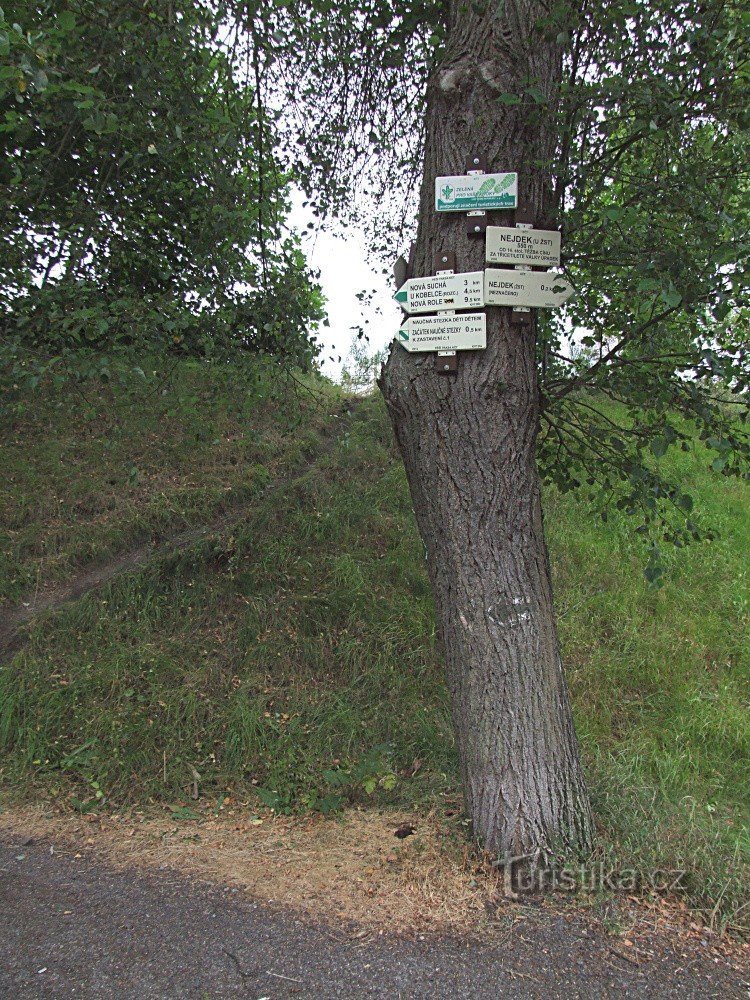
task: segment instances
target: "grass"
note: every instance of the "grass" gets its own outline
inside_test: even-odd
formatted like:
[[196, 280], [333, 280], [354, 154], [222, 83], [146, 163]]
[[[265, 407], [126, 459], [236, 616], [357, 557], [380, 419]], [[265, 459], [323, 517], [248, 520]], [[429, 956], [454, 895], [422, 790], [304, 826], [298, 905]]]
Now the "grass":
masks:
[[[18, 796], [52, 795], [85, 811], [99, 805], [179, 800], [198, 778], [203, 795], [257, 797], [278, 810], [334, 810], [346, 802], [401, 805], [421, 811], [458, 799], [456, 764], [449, 710], [435, 638], [432, 603], [402, 467], [379, 399], [365, 399], [346, 420], [329, 416], [342, 401], [322, 384], [323, 407], [305, 393], [276, 412], [270, 397], [290, 394], [266, 369], [254, 380], [254, 397], [227, 372], [203, 391], [200, 368], [177, 372], [170, 390], [128, 410], [124, 399], [93, 407], [89, 418], [64, 416], [52, 397], [34, 420], [12, 430], [16, 459], [24, 489], [9, 491], [5, 510], [18, 526], [5, 554], [19, 593], [44, 566], [54, 565], [54, 576], [176, 522], [163, 514], [191, 484], [208, 492], [200, 505], [179, 508], [179, 523], [198, 520], [225, 506], [227, 493], [246, 501], [225, 533], [134, 572], [32, 627], [28, 645], [0, 673], [0, 781]], [[716, 925], [742, 925], [750, 878], [748, 818], [750, 756], [747, 555], [750, 545], [748, 486], [710, 474], [698, 449], [660, 459], [693, 490], [697, 516], [715, 523], [720, 539], [674, 552], [665, 586], [651, 590], [643, 580], [643, 555], [623, 514], [601, 523], [578, 496], [547, 492], [546, 509], [562, 642], [598, 825], [600, 858], [645, 873], [655, 868], [685, 868], [686, 899]], [[91, 514], [75, 506], [135, 456], [143, 478], [110, 494], [111, 508]], [[262, 461], [267, 479], [297, 473], [284, 489], [262, 492], [247, 470]], [[116, 417], [122, 427], [115, 459], [101, 445], [103, 423]], [[184, 384], [193, 391], [187, 419], [168, 423], [164, 411], [182, 406]], [[79, 467], [60, 471], [54, 457], [77, 453]], [[79, 540], [93, 522], [97, 547], [81, 550]], [[335, 436], [333, 447], [320, 446], [326, 432]], [[213, 429], [197, 441], [203, 421]], [[35, 492], [37, 507], [23, 500]]]
[[66, 383], [64, 388], [39, 392], [30, 406], [3, 421], [0, 446], [4, 475], [0, 490], [0, 606], [16, 603], [34, 589], [67, 578], [77, 567], [102, 561], [136, 543], [162, 538], [189, 526], [203, 523], [252, 496], [284, 467], [291, 468], [305, 461], [331, 423], [331, 408], [343, 405], [335, 387], [319, 383], [320, 403], [313, 406], [309, 386], [284, 379], [271, 364], [237, 370], [227, 366], [206, 367], [186, 362], [164, 366], [163, 359], [159, 368], [146, 366], [149, 377], [132, 377], [113, 384]]

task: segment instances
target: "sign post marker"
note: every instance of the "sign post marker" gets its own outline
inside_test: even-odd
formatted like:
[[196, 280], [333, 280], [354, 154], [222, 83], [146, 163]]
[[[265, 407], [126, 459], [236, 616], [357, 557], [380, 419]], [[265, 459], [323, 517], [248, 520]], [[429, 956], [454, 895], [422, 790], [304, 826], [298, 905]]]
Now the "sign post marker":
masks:
[[[457, 376], [458, 368], [457, 351], [436, 352], [435, 364], [437, 373], [447, 375], [452, 374]], [[455, 275], [456, 262], [455, 253], [451, 252], [436, 255], [434, 271], [437, 276]], [[455, 315], [455, 310], [442, 310], [437, 314]]]
[[[467, 212], [467, 234], [469, 237], [482, 235], [486, 232], [487, 224], [487, 214], [485, 210], [475, 210]], [[467, 175], [482, 175], [486, 173], [487, 166], [486, 159], [483, 155], [476, 155], [467, 158], [466, 167], [466, 171]]]
[[[520, 325], [530, 325], [531, 321], [531, 311], [530, 307], [523, 306], [521, 307], [514, 307], [511, 316], [511, 322]], [[524, 210], [518, 210], [515, 214], [515, 227], [518, 229], [525, 229], [529, 230], [533, 228], [533, 220], [529, 213]], [[532, 268], [526, 264], [515, 264], [515, 270], [530, 272]]]

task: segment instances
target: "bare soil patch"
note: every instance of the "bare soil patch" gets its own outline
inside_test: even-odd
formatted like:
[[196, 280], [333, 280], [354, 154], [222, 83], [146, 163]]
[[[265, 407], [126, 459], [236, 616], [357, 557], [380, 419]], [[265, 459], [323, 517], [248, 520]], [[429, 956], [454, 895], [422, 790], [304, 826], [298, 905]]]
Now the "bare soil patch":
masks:
[[[545, 917], [573, 911], [609, 932], [612, 952], [626, 962], [648, 962], [666, 941], [688, 950], [698, 946], [703, 954], [750, 971], [750, 945], [717, 936], [694, 920], [685, 905], [676, 900], [627, 897], [602, 901], [580, 896], [570, 901], [560, 896], [513, 901], [504, 895], [502, 875], [479, 858], [440, 814], [418, 815], [395, 811], [351, 810], [338, 818], [261, 815], [228, 800], [219, 815], [195, 803], [199, 820], [174, 819], [186, 806], [150, 813], [80, 815], [43, 805], [11, 807], [0, 813], [0, 833], [17, 841], [49, 842], [83, 857], [92, 854], [117, 870], [167, 870], [211, 884], [241, 889], [257, 900], [346, 931], [347, 936], [364, 939], [375, 935], [480, 937]], [[414, 834], [400, 840], [394, 833], [406, 824], [414, 827]]]

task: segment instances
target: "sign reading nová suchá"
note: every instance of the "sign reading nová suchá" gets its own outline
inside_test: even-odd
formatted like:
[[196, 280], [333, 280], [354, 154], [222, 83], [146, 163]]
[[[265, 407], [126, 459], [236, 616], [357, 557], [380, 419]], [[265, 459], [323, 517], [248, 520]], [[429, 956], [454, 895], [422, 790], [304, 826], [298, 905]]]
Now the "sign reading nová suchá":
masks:
[[481, 308], [484, 304], [484, 273], [480, 271], [407, 279], [393, 297], [408, 314], [450, 309], [470, 309]]

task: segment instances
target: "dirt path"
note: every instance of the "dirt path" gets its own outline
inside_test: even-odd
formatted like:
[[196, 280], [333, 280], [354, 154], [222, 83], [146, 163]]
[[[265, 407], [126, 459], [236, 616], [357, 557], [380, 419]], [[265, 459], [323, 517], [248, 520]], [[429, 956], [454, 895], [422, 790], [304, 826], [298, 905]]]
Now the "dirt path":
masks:
[[[219, 537], [247, 515], [247, 502], [260, 506], [306, 476], [317, 463], [334, 448], [340, 435], [336, 434], [327, 439], [325, 445], [303, 469], [285, 476], [272, 483], [256, 498], [234, 507], [206, 524], [188, 529], [155, 543], [151, 541], [143, 543], [103, 564], [85, 569], [62, 585], [44, 589], [28, 597], [14, 608], [0, 610], [0, 662], [16, 653], [24, 643], [23, 627], [38, 616], [46, 612], [51, 612], [96, 590], [123, 574], [214, 537]], [[353, 412], [353, 404], [349, 404], [348, 416]]]
[[604, 934], [576, 915], [543, 915], [506, 927], [480, 942], [424, 936], [411, 941], [378, 934], [363, 938], [355, 926], [343, 924], [330, 928], [256, 902], [240, 890], [201, 884], [174, 873], [140, 873], [111, 870], [91, 853], [82, 854], [44, 841], [30, 843], [0, 835], [0, 996], [9, 1000], [32, 998], [119, 998], [192, 998], [206, 1000], [222, 997], [281, 998], [509, 998], [681, 998], [748, 998], [748, 986], [740, 972], [706, 953], [684, 954], [679, 946], [655, 940], [647, 962], [619, 955]]

